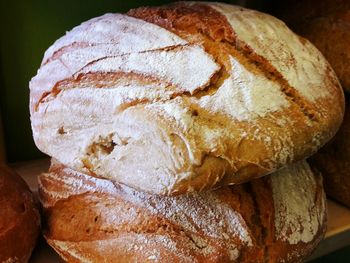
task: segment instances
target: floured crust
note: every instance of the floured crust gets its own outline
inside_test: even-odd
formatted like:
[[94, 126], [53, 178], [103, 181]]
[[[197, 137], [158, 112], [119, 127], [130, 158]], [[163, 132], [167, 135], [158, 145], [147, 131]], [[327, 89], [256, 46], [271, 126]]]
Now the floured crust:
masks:
[[310, 159], [313, 166], [320, 171], [321, 171], [324, 178], [324, 184], [325, 190], [328, 195], [349, 207], [350, 207], [350, 136], [350, 110], [349, 103], [347, 103], [345, 114], [344, 121], [340, 129], [332, 141], [324, 147]]
[[350, 2], [346, 0], [325, 0], [321, 1], [313, 0], [305, 1], [288, 1], [291, 3], [281, 3], [279, 10], [275, 12], [284, 20], [297, 32], [311, 41], [325, 56], [335, 71], [345, 91], [350, 91], [350, 46], [349, 48], [350, 36], [349, 30], [350, 24]]
[[221, 188], [212, 192], [205, 192], [198, 194], [187, 194], [174, 197], [156, 196], [136, 191], [126, 186], [115, 184], [110, 181], [96, 178], [76, 172], [54, 161], [49, 172], [39, 177], [39, 195], [45, 211], [46, 225], [45, 236], [49, 244], [65, 259], [71, 262], [164, 262], [251, 262], [295, 262], [300, 262], [311, 253], [325, 232], [326, 208], [321, 176], [313, 174], [306, 162], [299, 163], [268, 176], [240, 185]]
[[160, 7], [149, 7], [130, 10], [127, 15], [108, 14], [84, 23], [59, 40], [46, 52], [42, 66], [30, 83], [31, 95], [31, 119], [34, 138], [38, 148], [73, 169], [96, 176], [104, 177], [146, 192], [169, 195], [201, 191], [223, 185], [241, 183], [266, 174], [312, 154], [334, 135], [341, 121], [343, 113], [343, 94], [332, 70], [319, 52], [307, 41], [296, 36], [280, 21], [272, 17], [258, 12], [224, 4], [186, 2]]
[[13, 171], [3, 165], [0, 164], [0, 248], [0, 262], [28, 262], [30, 256], [35, 245], [40, 229], [40, 217], [37, 205], [34, 200], [34, 198], [28, 187], [22, 179]]

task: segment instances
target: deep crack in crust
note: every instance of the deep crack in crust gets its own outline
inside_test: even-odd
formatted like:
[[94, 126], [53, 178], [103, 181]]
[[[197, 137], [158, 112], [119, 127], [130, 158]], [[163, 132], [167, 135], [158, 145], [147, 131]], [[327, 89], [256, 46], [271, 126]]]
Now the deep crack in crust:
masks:
[[[45, 236], [51, 246], [55, 248], [59, 254], [74, 262], [98, 262], [102, 259], [108, 262], [119, 259], [123, 262], [137, 261], [148, 262], [253, 262], [269, 263], [276, 262], [302, 262], [313, 250], [325, 232], [325, 197], [323, 192], [321, 176], [312, 174], [306, 163], [302, 162], [281, 172], [240, 185], [225, 187], [211, 192], [173, 197], [152, 196], [106, 180], [98, 179], [78, 173], [54, 161], [48, 173], [39, 177], [39, 196], [44, 207], [47, 226], [45, 232]], [[283, 207], [293, 205], [285, 195], [290, 195], [303, 202], [297, 205], [307, 208], [307, 214], [300, 213], [291, 224], [297, 228], [294, 233], [281, 233], [276, 226], [277, 217], [283, 215], [287, 219], [294, 218], [296, 214], [289, 214]], [[286, 192], [289, 188], [273, 189], [272, 180], [286, 181], [284, 185], [292, 184], [293, 190]], [[279, 201], [276, 192], [282, 193], [284, 197]], [[288, 239], [298, 232], [298, 239]], [[282, 206], [275, 206], [281, 200]], [[307, 184], [302, 183], [307, 178]], [[311, 222], [313, 230], [309, 229]]]
[[[36, 143], [40, 149], [76, 170], [108, 178], [151, 193], [171, 195], [203, 190], [234, 183], [240, 183], [269, 173], [287, 164], [311, 155], [334, 134], [340, 124], [343, 108], [343, 96], [336, 79], [328, 65], [325, 65], [325, 71], [316, 74], [326, 74], [324, 86], [325, 97], [313, 101], [307, 98], [291, 85], [285, 76], [288, 72], [282, 72], [267, 58], [238, 36], [223, 13], [217, 10], [216, 4], [194, 3], [176, 3], [168, 6], [140, 8], [128, 12], [129, 17], [120, 15], [109, 15], [84, 24], [72, 34], [60, 40], [47, 52], [43, 61], [43, 69], [47, 70], [59, 63], [71, 73], [45, 91], [37, 89], [44, 73], [33, 79], [31, 91], [32, 126]], [[152, 41], [159, 42], [156, 47], [137, 47], [133, 50], [118, 46], [124, 37], [123, 32], [136, 31], [131, 23], [141, 23], [141, 19], [145, 21], [139, 28], [155, 27], [151, 30], [162, 30], [162, 37], [167, 34], [168, 39], [164, 43], [145, 34]], [[110, 19], [108, 27], [115, 19], [126, 20], [119, 32], [119, 40], [112, 39], [88, 42], [88, 37], [78, 35], [85, 31], [90, 32], [97, 22]], [[106, 145], [112, 145], [108, 151], [91, 151], [104, 138], [110, 138]], [[167, 68], [166, 74], [156, 68], [150, 69], [136, 64], [138, 59], [148, 65], [165, 63], [160, 68]], [[124, 176], [132, 171], [140, 171], [135, 178]], [[289, 62], [293, 70], [297, 62], [292, 55]], [[322, 57], [317, 57], [313, 63], [325, 63]], [[105, 53], [89, 59], [88, 50], [93, 54]], [[190, 81], [182, 76], [191, 77], [196, 74], [200, 76]], [[308, 42], [301, 39], [305, 49], [310, 49]], [[254, 97], [260, 87], [261, 98]], [[86, 64], [76, 59], [85, 56]], [[201, 61], [196, 68], [192, 65], [196, 60]], [[184, 67], [189, 70], [177, 75]], [[140, 156], [150, 156], [145, 161]], [[253, 12], [242, 8], [242, 12]], [[202, 67], [200, 71], [194, 71], [197, 67]], [[70, 155], [63, 154], [67, 149]], [[255, 16], [264, 16], [257, 12]], [[99, 148], [105, 148], [103, 142]], [[71, 120], [73, 112], [75, 119]]]
[[[205, 50], [215, 58], [215, 60], [221, 67], [218, 80], [210, 86], [211, 93], [219, 88], [224, 80], [228, 75], [228, 70], [231, 66], [228, 60], [228, 55], [232, 55], [242, 64], [252, 72], [263, 75], [268, 79], [278, 82], [282, 91], [289, 101], [296, 104], [300, 109], [310, 120], [317, 121], [318, 117], [318, 113], [313, 110], [309, 102], [302, 98], [296, 89], [289, 85], [280, 72], [265, 58], [259, 55], [246, 43], [238, 38], [226, 18], [220, 13], [208, 5], [202, 4], [197, 4], [189, 5], [185, 3], [179, 3], [168, 6], [152, 8], [148, 7], [129, 10], [128, 15], [156, 24], [173, 32], [193, 44], [200, 43], [204, 46]], [[201, 97], [208, 93], [206, 93], [200, 92]]]

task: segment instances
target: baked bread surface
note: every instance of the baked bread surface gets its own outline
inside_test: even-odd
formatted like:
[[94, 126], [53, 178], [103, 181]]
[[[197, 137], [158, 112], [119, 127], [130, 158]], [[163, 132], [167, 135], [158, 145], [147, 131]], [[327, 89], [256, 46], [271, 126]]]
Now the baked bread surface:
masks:
[[325, 195], [323, 191], [321, 176], [312, 173], [307, 163], [303, 161], [273, 174], [244, 184], [226, 187], [210, 192], [187, 194], [173, 197], [152, 195], [136, 191], [126, 186], [120, 185], [108, 180], [95, 178], [72, 170], [54, 161], [49, 172], [39, 176], [39, 195], [45, 211], [46, 228], [43, 233], [48, 242], [66, 261], [73, 262], [238, 262], [301, 262], [312, 252], [325, 233], [326, 210]]
[[334, 135], [342, 120], [344, 104], [343, 94], [335, 74], [318, 50], [306, 40], [294, 34], [279, 20], [269, 15], [235, 6], [217, 3], [182, 2], [160, 7], [148, 7], [131, 10], [126, 14], [108, 14], [88, 21], [77, 27], [55, 42], [46, 52], [40, 69], [30, 83], [30, 100], [31, 120], [34, 139], [38, 148], [67, 166], [81, 172], [99, 177], [107, 178], [134, 188], [156, 194], [171, 195], [208, 190], [219, 186], [240, 183], [268, 174], [286, 165], [309, 156], [321, 147]]
[[0, 244], [0, 262], [11, 263], [17, 263], [28, 262], [33, 249], [36, 243], [37, 238], [40, 231], [40, 218], [37, 205], [31, 192], [22, 178], [9, 168], [2, 164], [0, 164]]
[[338, 77], [345, 91], [350, 92], [350, 37], [350, 1], [346, 0], [324, 0], [320, 1], [314, 0], [308, 0], [304, 1], [293, 1], [286, 5], [281, 3], [282, 7], [277, 11], [280, 15], [287, 23], [294, 30], [298, 33], [311, 41], [323, 54], [332, 66]]

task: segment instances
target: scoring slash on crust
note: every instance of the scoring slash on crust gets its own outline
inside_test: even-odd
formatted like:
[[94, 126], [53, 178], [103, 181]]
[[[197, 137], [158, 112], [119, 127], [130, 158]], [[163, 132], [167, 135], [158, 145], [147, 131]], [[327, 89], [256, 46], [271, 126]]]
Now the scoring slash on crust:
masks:
[[234, 6], [216, 3], [183, 2], [160, 7], [147, 7], [130, 10], [127, 15], [109, 14], [90, 20], [77, 27], [56, 42], [45, 54], [41, 68], [31, 82], [31, 119], [34, 138], [39, 149], [57, 159], [64, 164], [79, 171], [113, 180], [147, 192], [170, 195], [213, 188], [222, 185], [240, 183], [272, 172], [288, 164], [311, 155], [333, 136], [340, 124], [344, 108], [343, 93], [334, 73], [320, 53], [307, 41], [294, 34], [280, 21], [268, 15]]

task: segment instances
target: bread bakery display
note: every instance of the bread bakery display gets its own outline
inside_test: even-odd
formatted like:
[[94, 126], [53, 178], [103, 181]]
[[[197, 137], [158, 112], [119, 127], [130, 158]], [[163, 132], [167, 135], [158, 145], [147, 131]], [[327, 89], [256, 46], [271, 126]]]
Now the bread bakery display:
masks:
[[309, 256], [323, 237], [326, 229], [326, 204], [321, 175], [312, 171], [305, 160], [327, 143], [338, 130], [344, 115], [344, 94], [336, 75], [322, 54], [307, 40], [295, 34], [281, 21], [269, 15], [240, 7], [220, 3], [198, 2], [178, 2], [159, 7], [140, 7], [123, 14], [106, 14], [83, 23], [55, 42], [45, 53], [40, 69], [30, 82], [30, 112], [34, 140], [40, 150], [52, 157], [51, 169], [39, 177], [39, 196], [43, 207], [45, 224], [44, 235], [48, 243], [68, 262], [277, 262], [302, 262]]
[[[320, 1], [309, 0], [301, 1], [285, 6], [280, 11], [281, 15], [291, 27], [303, 36], [309, 39], [327, 58], [337, 74], [342, 85], [345, 91], [350, 91], [350, 22], [350, 1], [338, 0], [334, 1], [326, 0]], [[350, 109], [347, 105], [344, 121], [334, 140], [325, 147], [311, 159], [313, 165], [323, 173], [324, 177], [326, 194], [350, 207], [350, 144], [349, 140], [350, 126]], [[302, 4], [304, 8], [300, 8]], [[349, 97], [346, 101], [349, 102]]]
[[294, 34], [279, 20], [263, 13], [225, 4], [213, 3], [180, 2], [160, 7], [148, 7], [131, 10], [126, 14], [108, 14], [88, 21], [75, 28], [57, 41], [46, 51], [41, 67], [30, 83], [30, 105], [33, 134], [36, 144], [40, 150], [55, 158], [68, 167], [93, 176], [106, 178], [139, 190], [154, 194], [171, 195], [210, 190], [220, 186], [245, 182], [267, 174], [311, 155], [322, 146], [335, 134], [342, 120], [344, 105], [343, 93], [334, 72], [318, 50], [308, 41]]
[[0, 164], [0, 262], [11, 263], [24, 262], [28, 262], [29, 258], [36, 243], [37, 238], [40, 231], [40, 218], [38, 208], [33, 196], [28, 187], [21, 177], [9, 168], [2, 164]]
[[311, 253], [324, 234], [326, 217], [325, 202], [321, 176], [312, 173], [307, 163], [303, 161], [285, 168], [274, 174], [239, 185], [224, 187], [214, 191], [195, 194], [188, 194], [172, 197], [150, 195], [110, 181], [89, 176], [72, 170], [54, 161], [49, 172], [39, 177], [39, 191], [47, 222], [47, 228], [44, 233], [49, 244], [68, 262], [253, 262], [300, 262]]

